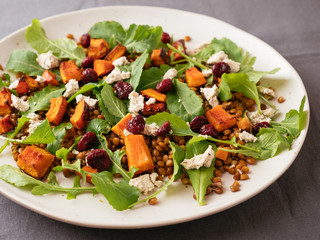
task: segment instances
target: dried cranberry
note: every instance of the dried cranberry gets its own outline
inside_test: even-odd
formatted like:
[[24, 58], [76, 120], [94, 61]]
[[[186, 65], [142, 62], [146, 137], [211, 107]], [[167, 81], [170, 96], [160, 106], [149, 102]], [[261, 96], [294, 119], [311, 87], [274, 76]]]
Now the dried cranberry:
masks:
[[171, 91], [172, 87], [173, 87], [173, 83], [171, 79], [164, 79], [159, 83], [158, 83], [156, 87], [156, 91], [160, 92], [161, 93], [165, 94], [170, 91]]
[[254, 130], [257, 134], [259, 132], [260, 128], [266, 128], [270, 127], [270, 124], [267, 122], [261, 122], [254, 125]]
[[119, 82], [114, 85], [114, 89], [119, 99], [128, 99], [128, 96], [133, 90], [132, 86], [129, 83], [125, 82], [121, 82], [123, 81]]
[[163, 32], [162, 35], [161, 39], [162, 43], [166, 43], [164, 44], [169, 43], [170, 43], [170, 41], [171, 39], [169, 34], [165, 32]]
[[219, 62], [219, 63], [214, 64], [212, 68], [213, 74], [218, 77], [220, 77], [225, 73], [229, 73], [231, 72], [231, 68], [230, 67], [227, 63], [223, 62]]
[[98, 170], [98, 171], [102, 171], [107, 170], [110, 165], [111, 165], [111, 160], [109, 156], [105, 150], [101, 149], [94, 149], [88, 154], [86, 159], [89, 166]]
[[157, 130], [157, 136], [163, 136], [171, 130], [170, 122], [169, 121], [165, 121], [167, 122], [164, 122], [162, 126]]
[[93, 68], [93, 64], [94, 60], [92, 57], [86, 57], [82, 62], [82, 64], [81, 64], [84, 69], [89, 68]]
[[90, 45], [90, 40], [91, 38], [89, 34], [87, 33], [86, 33], [82, 35], [81, 40], [81, 44], [84, 48], [88, 48]]
[[204, 125], [203, 125], [200, 130], [200, 134], [202, 135], [206, 135], [216, 138], [218, 137], [218, 133], [214, 127], [212, 126], [214, 125], [208, 124]]
[[77, 150], [81, 152], [87, 150], [91, 148], [95, 142], [96, 142], [97, 138], [96, 134], [92, 132], [88, 132], [84, 134], [81, 139], [78, 143], [77, 146]]
[[140, 115], [138, 115], [134, 117], [127, 123], [127, 130], [134, 134], [138, 134], [143, 131], [145, 126], [145, 122], [144, 118]]
[[98, 77], [97, 73], [93, 70], [95, 69], [89, 68], [85, 69], [82, 73], [82, 76], [85, 83], [91, 82], [95, 82], [98, 81]]
[[199, 116], [195, 117], [192, 121], [191, 120], [190, 127], [193, 132], [199, 132], [202, 126], [209, 123], [208, 122], [208, 121], [206, 117], [204, 116]]

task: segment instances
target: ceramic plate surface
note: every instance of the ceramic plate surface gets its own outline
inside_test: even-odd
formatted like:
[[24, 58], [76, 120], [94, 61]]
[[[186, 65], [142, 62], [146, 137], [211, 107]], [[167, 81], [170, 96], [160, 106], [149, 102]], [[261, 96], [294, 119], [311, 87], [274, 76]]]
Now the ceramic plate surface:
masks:
[[[224, 174], [223, 181], [225, 192], [221, 195], [213, 194], [206, 198], [207, 205], [200, 207], [193, 198], [193, 191], [191, 186], [186, 187], [179, 183], [175, 183], [158, 196], [158, 204], [153, 206], [143, 204], [132, 209], [120, 212], [113, 209], [102, 195], [80, 194], [75, 200], [66, 200], [66, 194], [50, 194], [42, 196], [34, 196], [29, 192], [14, 187], [0, 180], [0, 193], [21, 205], [48, 217], [65, 222], [83, 226], [103, 228], [142, 228], [167, 225], [196, 219], [222, 211], [238, 204], [254, 196], [266, 188], [276, 180], [285, 172], [295, 159], [306, 138], [307, 126], [293, 144], [291, 151], [286, 151], [271, 159], [260, 161], [256, 166], [250, 166], [250, 180], [241, 182], [241, 191], [234, 193], [230, 192], [229, 187], [233, 181], [231, 175]], [[119, 21], [126, 29], [132, 23], [139, 24], [158, 25], [162, 26], [163, 30], [173, 35], [176, 40], [188, 35], [192, 37], [192, 41], [187, 43], [188, 49], [210, 41], [215, 37], [219, 38], [224, 37], [229, 38], [257, 58], [255, 70], [270, 70], [280, 66], [281, 70], [274, 76], [269, 76], [263, 80], [264, 85], [276, 87], [278, 96], [285, 96], [286, 102], [277, 105], [281, 113], [278, 119], [282, 120], [289, 109], [298, 109], [300, 102], [306, 91], [302, 81], [297, 73], [289, 63], [274, 49], [259, 39], [239, 29], [219, 20], [207, 16], [176, 10], [161, 8], [133, 6], [116, 6], [91, 9], [68, 13], [48, 18], [41, 21], [42, 26], [50, 39], [55, 39], [71, 33], [77, 38], [89, 30], [92, 25], [98, 21], [111, 20]], [[6, 37], [0, 43], [0, 62], [4, 67], [13, 49], [30, 49], [24, 37], [26, 27]], [[1, 155], [1, 164], [8, 164], [15, 165], [9, 147]], [[58, 180], [65, 186], [72, 186], [72, 182], [58, 174]], [[309, 104], [307, 99], [305, 108], [309, 113]]]

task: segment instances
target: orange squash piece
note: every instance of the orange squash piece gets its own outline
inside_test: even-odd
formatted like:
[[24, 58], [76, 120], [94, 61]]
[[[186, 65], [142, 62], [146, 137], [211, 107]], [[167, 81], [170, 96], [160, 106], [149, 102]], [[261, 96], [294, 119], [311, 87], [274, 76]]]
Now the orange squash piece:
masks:
[[236, 117], [231, 115], [224, 110], [221, 105], [218, 105], [205, 113], [207, 114], [205, 114], [208, 120], [215, 128], [218, 132], [221, 132], [236, 125]]
[[142, 94], [142, 95], [150, 98], [154, 98], [159, 102], [165, 102], [166, 100], [166, 95], [158, 92], [151, 88], [149, 89], [143, 90], [139, 93]]
[[20, 79], [18, 84], [16, 88], [17, 93], [20, 95], [24, 95], [29, 92], [30, 89], [28, 85], [25, 81], [24, 79]]
[[82, 129], [86, 124], [89, 116], [89, 108], [88, 104], [84, 101], [82, 101], [78, 103], [75, 109], [75, 111], [74, 115], [70, 118], [70, 122], [78, 129]]
[[[178, 40], [172, 43], [172, 46], [177, 49], [182, 49], [182, 53], [186, 54], [186, 50], [185, 43], [184, 39], [179, 39], [181, 40]], [[172, 53], [174, 56], [173, 61], [176, 61], [184, 59], [185, 58], [181, 56], [181, 55], [177, 53], [173, 53], [171, 49], [170, 51], [169, 49], [169, 54], [171, 57]]]
[[78, 81], [82, 80], [82, 71], [81, 71], [73, 60], [69, 61], [61, 62], [61, 63], [59, 67], [61, 78], [63, 83], [65, 84], [69, 82], [69, 80], [74, 79]]
[[126, 49], [126, 47], [122, 45], [118, 44], [120, 45], [117, 45], [117, 46], [113, 48], [113, 50], [109, 52], [107, 56], [106, 55], [105, 60], [110, 61], [112, 62], [121, 57], [125, 55]]
[[39, 86], [40, 85], [39, 82], [38, 82], [33, 78], [32, 78], [29, 76], [24, 76], [20, 79], [23, 79], [27, 84], [31, 91], [32, 90], [36, 90]]
[[90, 45], [88, 48], [88, 57], [91, 57], [95, 59], [99, 59], [105, 56], [109, 51], [109, 46], [105, 39], [91, 39], [90, 41]]
[[144, 109], [141, 111], [143, 115], [148, 116], [154, 115], [158, 113], [163, 112], [165, 109], [165, 103], [155, 103], [153, 104], [149, 104], [151, 105], [144, 104]]
[[98, 76], [98, 77], [102, 77], [106, 75], [114, 69], [114, 66], [111, 61], [97, 59], [97, 60], [94, 61], [94, 69]]
[[169, 64], [170, 60], [170, 58], [166, 51], [162, 48], [158, 49], [154, 49], [150, 57], [150, 59], [155, 66], [161, 66], [159, 65]]
[[228, 159], [227, 158], [229, 157], [229, 152], [221, 150], [223, 148], [219, 147], [216, 152], [216, 158], [220, 159], [224, 161]]
[[67, 100], [62, 96], [59, 97], [50, 99], [50, 103], [51, 103], [49, 111], [46, 113], [46, 117], [47, 117], [49, 122], [52, 123], [57, 126], [58, 125], [59, 125], [62, 120], [65, 113], [67, 109]]
[[39, 179], [43, 178], [49, 169], [52, 164], [54, 160], [54, 155], [53, 155], [47, 151], [34, 145], [30, 146], [27, 146], [18, 156], [17, 164], [19, 168], [20, 168], [26, 173], [37, 179]]
[[122, 138], [126, 137], [125, 136], [123, 132], [125, 128], [126, 130], [127, 123], [134, 117], [130, 114], [132, 113], [129, 113], [124, 117], [115, 125], [111, 128], [111, 132], [112, 131], [120, 137]]
[[[90, 173], [97, 173], [98, 171], [98, 170], [91, 167], [87, 165], [87, 166], [82, 167], [82, 171], [83, 170]], [[93, 184], [91, 180], [92, 178], [93, 177], [89, 174], [86, 174], [86, 182], [87, 182], [91, 184]], [[81, 178], [82, 178], [82, 175], [78, 172], [76, 172], [77, 175]]]
[[151, 154], [145, 141], [143, 135], [127, 135], [125, 138], [126, 153], [127, 157], [128, 166], [129, 170], [132, 167], [137, 167], [138, 169], [135, 174], [139, 174], [152, 169], [154, 168], [154, 164], [153, 163]]
[[239, 127], [242, 130], [247, 130], [249, 131], [252, 126], [252, 125], [251, 121], [247, 118], [245, 118], [247, 117], [243, 118], [237, 122], [238, 129]]
[[45, 84], [48, 85], [50, 84], [54, 86], [59, 86], [59, 83], [57, 79], [56, 80], [56, 75], [48, 70], [45, 70], [42, 75], [42, 78], [46, 79], [45, 80]]
[[12, 105], [11, 94], [10, 90], [4, 87], [3, 87], [0, 92], [0, 116], [6, 116], [7, 114], [11, 114], [12, 110], [11, 103]]
[[10, 115], [6, 115], [4, 118], [0, 119], [0, 134], [3, 134], [9, 132], [9, 131], [14, 129], [15, 125], [14, 121], [10, 118]]
[[192, 67], [192, 68], [187, 69], [185, 73], [185, 78], [187, 83], [189, 87], [199, 87], [207, 83], [207, 82], [204, 76], [196, 67]]

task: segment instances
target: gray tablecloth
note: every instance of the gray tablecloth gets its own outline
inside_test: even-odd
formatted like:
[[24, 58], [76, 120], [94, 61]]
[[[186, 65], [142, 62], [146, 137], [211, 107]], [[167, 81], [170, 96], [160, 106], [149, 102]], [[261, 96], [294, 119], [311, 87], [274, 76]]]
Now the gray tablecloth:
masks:
[[65, 12], [93, 7], [112, 5], [146, 5], [159, 6], [180, 9], [208, 15], [223, 20], [240, 28], [264, 40], [281, 53], [293, 66], [297, 70], [304, 82], [311, 102], [311, 122], [307, 139], [297, 159], [285, 174], [267, 189], [251, 199], [229, 210], [201, 219], [186, 223], [171, 226], [148, 229], [132, 230], [108, 230], [86, 228], [70, 225], [47, 218], [22, 207], [0, 195], [0, 239], [139, 239], [143, 238], [150, 239], [265, 239], [320, 239], [320, 199], [320, 165], [318, 136], [320, 132], [319, 96], [320, 90], [319, 68], [320, 60], [320, 0], [295, 1], [285, 0], [244, 0], [240, 1], [234, 0], [225, 1], [217, 0], [174, 0], [161, 0], [155, 1], [141, 0], [137, 1], [123, 0], [96, 1], [80, 0], [41, 0], [0, 0], [0, 39], [14, 31], [30, 23], [33, 18], [43, 18]]

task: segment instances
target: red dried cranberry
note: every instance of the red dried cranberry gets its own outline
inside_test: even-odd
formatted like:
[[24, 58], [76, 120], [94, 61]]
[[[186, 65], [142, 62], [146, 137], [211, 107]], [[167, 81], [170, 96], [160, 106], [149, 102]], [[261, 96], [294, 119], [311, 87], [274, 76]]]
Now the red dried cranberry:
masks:
[[128, 99], [129, 94], [133, 91], [133, 90], [132, 86], [129, 83], [125, 82], [121, 82], [123, 81], [119, 82], [114, 85], [114, 89], [119, 99]]
[[169, 34], [165, 32], [163, 32], [162, 35], [161, 39], [162, 43], [166, 43], [164, 44], [169, 43], [170, 43], [170, 41], [171, 39]]
[[98, 81], [98, 77], [97, 73], [93, 70], [95, 69], [89, 68], [85, 69], [82, 73], [82, 76], [85, 83], [91, 82], [95, 82]]
[[81, 40], [81, 44], [84, 48], [88, 48], [90, 45], [90, 40], [91, 38], [89, 34], [87, 33], [86, 33], [82, 35]]
[[170, 122], [169, 121], [165, 121], [167, 122], [164, 122], [162, 126], [157, 130], [157, 136], [163, 136], [171, 130]]
[[218, 137], [218, 133], [214, 127], [212, 126], [214, 125], [208, 124], [204, 125], [203, 125], [200, 130], [200, 134], [202, 135], [206, 135], [210, 136], [214, 138], [217, 138]]
[[266, 128], [270, 127], [270, 124], [267, 122], [261, 122], [254, 125], [254, 130], [257, 134], [259, 132], [260, 128]]
[[93, 146], [97, 139], [96, 134], [92, 132], [88, 132], [84, 134], [78, 143], [77, 146], [78, 151], [82, 152], [83, 151], [90, 149]]
[[134, 134], [138, 134], [143, 131], [145, 126], [145, 122], [144, 118], [140, 115], [138, 115], [134, 117], [127, 123], [127, 130]]
[[98, 170], [99, 171], [103, 171], [108, 169], [111, 164], [111, 160], [109, 156], [105, 150], [101, 149], [94, 149], [88, 154], [86, 159], [89, 166]]
[[171, 79], [164, 79], [159, 83], [158, 83], [156, 87], [156, 91], [160, 92], [161, 93], [165, 94], [170, 91], [171, 91], [172, 87], [173, 87], [173, 83]]
[[213, 74], [218, 77], [220, 77], [225, 73], [229, 73], [231, 72], [231, 68], [230, 67], [227, 63], [223, 62], [219, 62], [219, 63], [214, 64], [212, 68]]
[[84, 69], [89, 68], [93, 68], [93, 64], [94, 60], [92, 57], [86, 57], [82, 62], [82, 64], [81, 64]]
[[204, 116], [198, 116], [193, 119], [192, 120], [190, 124], [190, 127], [193, 132], [197, 132], [198, 133], [203, 125], [208, 124], [208, 121], [206, 117]]

